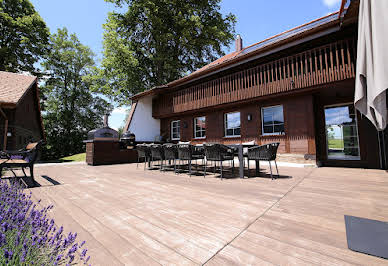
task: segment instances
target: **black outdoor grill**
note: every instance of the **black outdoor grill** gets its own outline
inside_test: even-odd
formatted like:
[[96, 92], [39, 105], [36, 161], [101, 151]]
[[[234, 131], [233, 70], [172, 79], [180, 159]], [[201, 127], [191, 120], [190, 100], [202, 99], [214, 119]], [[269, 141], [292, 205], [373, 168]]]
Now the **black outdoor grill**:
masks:
[[123, 143], [123, 146], [128, 147], [132, 147], [132, 148], [136, 146], [135, 138], [135, 134], [128, 130], [122, 136], [120, 140], [121, 143]]

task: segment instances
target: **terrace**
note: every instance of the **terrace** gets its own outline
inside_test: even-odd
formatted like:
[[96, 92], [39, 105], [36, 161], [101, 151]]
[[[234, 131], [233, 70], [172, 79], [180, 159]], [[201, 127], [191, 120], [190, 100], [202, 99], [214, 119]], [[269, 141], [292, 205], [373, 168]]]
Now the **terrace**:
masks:
[[136, 163], [94, 167], [80, 164], [42, 165], [36, 167], [36, 180], [40, 186], [31, 189], [35, 197], [55, 205], [52, 215], [69, 230], [77, 231], [81, 239], [86, 239], [93, 265], [110, 265], [207, 264], [211, 265], [246, 264], [268, 265], [273, 264], [318, 264], [337, 265], [360, 264], [367, 265], [388, 264], [386, 260], [351, 251], [347, 247], [344, 219], [344, 214], [387, 221], [388, 179], [385, 171], [376, 170], [327, 168], [295, 168], [280, 166], [279, 173], [291, 177], [274, 180], [263, 177], [246, 179], [228, 178], [221, 181], [218, 175], [199, 176], [177, 175], [171, 172], [144, 171], [142, 166], [136, 167]]

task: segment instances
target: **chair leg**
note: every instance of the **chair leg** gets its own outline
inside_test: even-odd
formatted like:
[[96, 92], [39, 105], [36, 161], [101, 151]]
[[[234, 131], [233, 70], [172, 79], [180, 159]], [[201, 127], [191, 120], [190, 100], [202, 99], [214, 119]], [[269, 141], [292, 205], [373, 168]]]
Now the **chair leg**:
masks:
[[277, 173], [277, 177], [279, 177], [279, 174], [277, 165], [276, 160], [274, 160], [276, 168]]
[[191, 160], [188, 160], [189, 168], [189, 175], [190, 177], [192, 173], [191, 170]]
[[[26, 178], [27, 176], [25, 172], [24, 167], [21, 168], [23, 173]], [[31, 168], [30, 167], [30, 169], [31, 169]]]
[[206, 175], [207, 162], [207, 160], [204, 164], [204, 179]]
[[259, 174], [260, 166], [259, 168], [260, 162], [259, 164], [260, 161], [259, 160], [255, 160], [255, 175], [258, 176], [259, 176]]
[[273, 180], [272, 168], [270, 160], [269, 162], [268, 160], [270, 168], [271, 178]]
[[34, 174], [34, 166], [32, 165], [30, 165], [29, 169], [30, 167], [30, 175], [35, 183]]
[[144, 158], [144, 170], [143, 168], [144, 172], [146, 169], [146, 165], [149, 160], [149, 158], [145, 157]]
[[140, 160], [140, 157], [138, 157], [137, 164], [136, 168], [138, 169], [138, 165]]
[[176, 173], [176, 159], [172, 160], [174, 161], [174, 173]]
[[234, 177], [234, 165], [235, 167], [234, 162], [234, 157], [232, 160], [232, 174]]
[[214, 176], [216, 173], [216, 163], [218, 162], [214, 161]]
[[249, 162], [249, 158], [247, 158], [247, 168], [248, 174], [248, 178], [250, 178], [250, 173]]
[[221, 169], [221, 181], [223, 177], [223, 162], [221, 159], [220, 163]]

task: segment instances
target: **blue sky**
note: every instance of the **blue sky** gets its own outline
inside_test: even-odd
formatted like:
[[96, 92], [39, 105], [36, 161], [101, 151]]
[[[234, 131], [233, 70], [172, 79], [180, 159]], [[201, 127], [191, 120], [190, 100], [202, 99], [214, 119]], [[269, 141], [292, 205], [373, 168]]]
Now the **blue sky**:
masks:
[[[243, 45], [247, 46], [299, 25], [303, 24], [312, 20], [326, 15], [339, 9], [340, 0], [269, 0], [223, 0], [221, 3], [221, 12], [224, 14], [231, 12], [237, 16], [236, 33], [241, 35], [243, 39]], [[102, 36], [103, 32], [102, 25], [106, 20], [108, 12], [114, 10], [114, 6], [102, 0], [30, 0], [47, 24], [51, 32], [55, 32], [57, 28], [67, 27], [68, 31], [76, 34], [82, 43], [89, 46], [95, 52], [97, 61], [101, 59], [102, 45]], [[125, 106], [114, 110], [110, 118], [110, 127], [117, 128], [123, 125], [125, 116]], [[230, 47], [226, 52], [232, 51], [235, 47], [233, 42]]]

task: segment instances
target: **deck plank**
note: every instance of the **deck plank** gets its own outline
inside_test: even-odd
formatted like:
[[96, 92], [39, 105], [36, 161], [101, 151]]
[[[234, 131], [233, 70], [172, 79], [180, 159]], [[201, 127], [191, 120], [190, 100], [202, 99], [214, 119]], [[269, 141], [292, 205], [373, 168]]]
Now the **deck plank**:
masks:
[[[42, 203], [56, 206], [51, 214], [59, 224], [64, 224], [68, 230], [77, 231], [81, 240], [86, 238], [93, 265], [155, 265], [160, 264], [259, 265], [289, 265], [320, 264], [325, 265], [388, 264], [386, 260], [351, 251], [347, 247], [344, 220], [344, 214], [388, 221], [388, 173], [376, 170], [327, 168], [299, 168], [279, 167], [280, 174], [292, 177], [273, 180], [266, 178], [241, 179], [237, 178], [220, 180], [219, 175], [195, 176], [190, 177], [185, 174], [176, 175], [170, 172], [144, 171], [142, 166], [137, 169], [135, 164], [128, 164], [92, 167], [84, 164], [64, 164], [53, 166], [38, 166], [36, 180], [43, 186], [30, 189], [35, 198], [43, 198]], [[60, 185], [50, 184], [50, 178]]]

